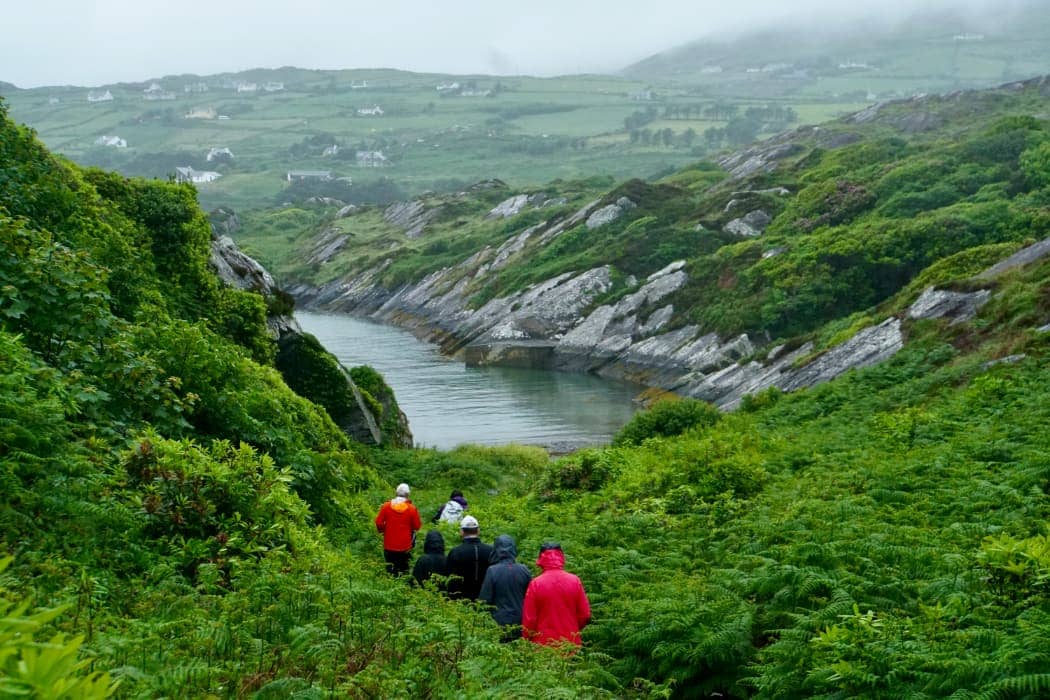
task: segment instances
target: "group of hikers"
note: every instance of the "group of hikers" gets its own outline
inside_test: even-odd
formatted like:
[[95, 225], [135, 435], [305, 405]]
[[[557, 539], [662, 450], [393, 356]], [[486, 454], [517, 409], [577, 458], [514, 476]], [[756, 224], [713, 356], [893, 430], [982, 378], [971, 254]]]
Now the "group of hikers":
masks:
[[[454, 599], [484, 602], [488, 606], [494, 619], [503, 629], [502, 641], [511, 641], [519, 637], [543, 645], [581, 644], [580, 630], [591, 620], [590, 605], [581, 581], [577, 576], [564, 571], [565, 559], [561, 544], [548, 541], [541, 545], [536, 563], [542, 572], [534, 578], [527, 567], [517, 562], [517, 544], [509, 534], [498, 535], [490, 546], [481, 540], [478, 519], [465, 513], [468, 505], [462, 493], [456, 490], [431, 521], [458, 524], [462, 541], [446, 554], [444, 538], [439, 530], [433, 528], [425, 536], [422, 556], [416, 561], [411, 573], [415, 582], [421, 585], [434, 577], [440, 588]], [[388, 571], [395, 576], [407, 575], [417, 533], [422, 527], [419, 511], [411, 501], [409, 485], [402, 483], [397, 486], [395, 498], [382, 504], [375, 520], [376, 529], [383, 535], [384, 557]]]

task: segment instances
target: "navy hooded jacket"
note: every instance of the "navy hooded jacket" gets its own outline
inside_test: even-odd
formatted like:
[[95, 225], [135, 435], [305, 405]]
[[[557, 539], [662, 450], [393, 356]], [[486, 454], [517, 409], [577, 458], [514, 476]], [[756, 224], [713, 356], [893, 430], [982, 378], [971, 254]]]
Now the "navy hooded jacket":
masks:
[[516, 562], [517, 549], [514, 539], [508, 535], [500, 535], [494, 540], [492, 562], [486, 573], [478, 598], [491, 606], [493, 619], [501, 625], [519, 625], [521, 621], [524, 596], [532, 576], [527, 567]]

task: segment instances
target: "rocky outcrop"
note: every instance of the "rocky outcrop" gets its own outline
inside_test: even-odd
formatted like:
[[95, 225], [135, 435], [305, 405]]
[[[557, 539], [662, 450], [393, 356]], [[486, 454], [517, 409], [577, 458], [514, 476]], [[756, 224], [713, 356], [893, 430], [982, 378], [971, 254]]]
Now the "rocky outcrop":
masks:
[[210, 263], [220, 280], [229, 286], [244, 290], [255, 291], [265, 296], [275, 295], [278, 287], [271, 275], [256, 261], [242, 252], [230, 237], [225, 235], [218, 236], [213, 233], [211, 244]]
[[426, 225], [440, 214], [441, 206], [427, 208], [425, 203], [419, 200], [408, 202], [399, 202], [389, 206], [384, 212], [384, 219], [390, 224], [402, 229], [407, 237], [411, 239], [418, 238], [423, 235]]
[[974, 318], [981, 307], [988, 302], [992, 293], [988, 290], [981, 290], [971, 293], [964, 293], [939, 290], [929, 286], [911, 306], [906, 313], [909, 319], [919, 319], [949, 318], [953, 325], [961, 322], [968, 321]]
[[616, 202], [605, 206], [595, 211], [589, 215], [586, 221], [587, 228], [593, 230], [606, 225], [620, 218], [625, 212], [635, 208], [636, 204], [627, 197], [620, 197]]
[[[825, 382], [855, 368], [866, 367], [889, 358], [904, 345], [900, 319], [892, 318], [863, 330], [847, 341], [816, 355], [811, 343], [787, 352], [778, 347], [762, 360], [752, 359], [758, 348], [746, 334], [726, 339], [693, 325], [670, 329], [675, 310], [665, 300], [688, 281], [684, 261], [678, 261], [653, 274], [614, 303], [595, 306], [594, 301], [612, 288], [611, 270], [607, 267], [561, 275], [509, 296], [492, 299], [478, 309], [468, 309], [467, 287], [474, 276], [482, 274], [507, 251], [484, 249], [460, 265], [433, 273], [417, 283], [386, 291], [376, 284], [379, 272], [372, 271], [356, 279], [321, 290], [296, 290], [323, 308], [367, 316], [406, 327], [475, 365], [496, 364], [587, 372], [661, 388], [709, 401], [727, 410], [737, 407], [744, 396], [772, 387], [789, 391]], [[505, 246], [519, 245], [512, 238]]]
[[313, 265], [326, 263], [342, 250], [344, 249], [351, 237], [338, 228], [333, 226], [326, 229], [314, 242], [306, 257], [307, 263]]
[[1050, 237], [1023, 249], [978, 274], [976, 279], [983, 280], [989, 280], [1006, 272], [1042, 259], [1050, 254]]
[[773, 218], [763, 210], [755, 210], [747, 213], [744, 217], [731, 220], [725, 225], [724, 230], [729, 233], [740, 236], [751, 238], [760, 236], [771, 222]]
[[219, 215], [212, 213], [213, 232], [210, 263], [220, 280], [228, 286], [261, 294], [271, 309], [281, 309], [267, 316], [267, 326], [278, 347], [276, 363], [289, 386], [297, 393], [323, 406], [342, 429], [355, 440], [372, 444], [385, 444], [392, 441], [399, 446], [411, 447], [412, 439], [406, 417], [397, 406], [393, 393], [387, 386], [373, 392], [380, 412], [393, 418], [383, 423], [389, 428], [382, 430], [367, 396], [355, 383], [349, 372], [312, 336], [305, 334], [291, 313], [294, 303], [289, 295], [277, 286], [273, 278], [263, 266], [240, 250], [228, 235], [218, 235], [218, 230], [229, 230], [229, 226], [215, 223], [236, 220], [236, 216], [230, 209], [227, 214]]
[[525, 194], [519, 194], [505, 200], [492, 209], [486, 217], [487, 219], [504, 218], [509, 218], [518, 214], [526, 205], [529, 201], [530, 197]]

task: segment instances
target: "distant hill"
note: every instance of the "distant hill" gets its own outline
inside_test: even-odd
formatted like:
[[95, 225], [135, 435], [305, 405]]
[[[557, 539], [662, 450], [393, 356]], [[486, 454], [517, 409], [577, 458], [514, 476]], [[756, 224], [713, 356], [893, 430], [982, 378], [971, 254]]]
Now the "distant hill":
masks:
[[623, 75], [639, 80], [700, 86], [727, 96], [782, 96], [799, 95], [837, 97], [852, 93], [860, 97], [884, 98], [989, 86], [1042, 74], [1050, 70], [1050, 22], [1044, 3], [1026, 3], [994, 18], [977, 16], [959, 11], [920, 14], [898, 22], [874, 19], [835, 26], [831, 18], [823, 23], [758, 30], [734, 37], [706, 38], [653, 55], [622, 70]]

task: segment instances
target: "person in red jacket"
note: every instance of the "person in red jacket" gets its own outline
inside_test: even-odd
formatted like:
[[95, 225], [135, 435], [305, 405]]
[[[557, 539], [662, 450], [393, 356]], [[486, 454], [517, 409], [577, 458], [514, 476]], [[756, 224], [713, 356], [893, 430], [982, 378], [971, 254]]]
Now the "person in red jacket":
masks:
[[525, 596], [522, 617], [522, 637], [538, 644], [549, 645], [572, 644], [581, 645], [580, 631], [591, 619], [590, 605], [581, 581], [577, 576], [564, 571], [565, 558], [560, 543], [547, 542], [542, 545], [537, 564], [544, 571], [529, 583]]
[[396, 487], [396, 497], [382, 505], [375, 520], [376, 529], [383, 534], [384, 557], [388, 572], [395, 576], [399, 576], [408, 572], [411, 552], [414, 545], [415, 532], [421, 529], [421, 519], [418, 511], [409, 498], [410, 490], [408, 484], [402, 483]]

